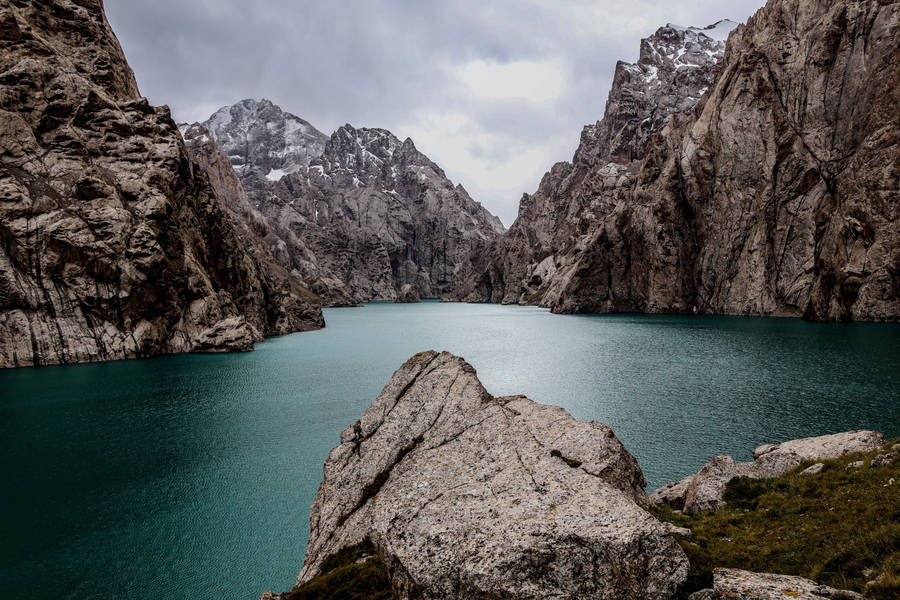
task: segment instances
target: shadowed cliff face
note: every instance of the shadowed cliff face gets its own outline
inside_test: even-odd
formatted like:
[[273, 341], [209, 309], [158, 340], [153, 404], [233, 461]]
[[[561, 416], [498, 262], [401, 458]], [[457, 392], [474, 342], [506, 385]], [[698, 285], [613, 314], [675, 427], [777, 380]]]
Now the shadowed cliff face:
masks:
[[[336, 251], [326, 255], [332, 262], [317, 257], [310, 248], [322, 245], [322, 233], [310, 223], [300, 218], [271, 219], [262, 214], [251, 202], [230, 161], [221, 151], [203, 126], [196, 124], [180, 128], [191, 158], [205, 172], [242, 238], [255, 253], [274, 265], [272, 271], [289, 271], [292, 277], [304, 282], [330, 305], [346, 306], [358, 304], [361, 299], [355, 296], [339, 276], [348, 272], [353, 265], [359, 278], [363, 274], [362, 261], [353, 261], [359, 255], [380, 257], [385, 265], [389, 262], [375, 235], [365, 236], [356, 231], [348, 231], [345, 236], [335, 235], [336, 240], [348, 240], [343, 252]], [[368, 289], [391, 289], [389, 271], [382, 276], [379, 270], [368, 282]]]
[[437, 165], [417, 150], [410, 139], [402, 142], [387, 130], [342, 126], [329, 138], [298, 117], [284, 112], [267, 100], [245, 100], [217, 111], [204, 125], [231, 162], [254, 207], [265, 217], [284, 243], [284, 253], [274, 253], [281, 265], [303, 274], [329, 303], [359, 302], [374, 299], [393, 299], [404, 285], [411, 285], [421, 297], [436, 297], [448, 290], [456, 263], [471, 247], [504, 231], [500, 221], [472, 199], [461, 186], [454, 186]]
[[141, 98], [132, 73], [103, 14], [102, 2], [62, 0], [30, 1], [5, 0], [0, 3], [0, 145], [0, 367], [51, 364], [126, 358], [184, 351], [249, 350], [262, 335], [320, 327], [323, 323], [314, 295], [285, 273], [276, 273], [246, 250], [208, 180], [191, 162], [167, 108], [154, 108]]
[[507, 233], [492, 240], [466, 257], [459, 265], [449, 298], [476, 301], [552, 305], [562, 281], [561, 272], [572, 266], [567, 252], [584, 252], [583, 245], [600, 222], [611, 217], [618, 206], [625, 201], [624, 193], [631, 187], [650, 139], [678, 112], [692, 109], [714, 81], [718, 62], [724, 54], [725, 44], [722, 39], [735, 25], [724, 21], [704, 29], [667, 25], [642, 41], [638, 63], [618, 62], [603, 120], [585, 127], [572, 162], [557, 163], [543, 178], [537, 191], [521, 199], [518, 218]]
[[[794, 315], [816, 320], [898, 320], [900, 252], [895, 221], [900, 173], [898, 134], [900, 2], [806, 2], [772, 1], [731, 36], [713, 84], [693, 112], [677, 113], [647, 145], [642, 162], [621, 164], [593, 149], [611, 147], [605, 133], [597, 141], [597, 128], [587, 128], [573, 166], [557, 165], [544, 179], [536, 195], [523, 198], [519, 219], [508, 234], [459, 267], [453, 296], [464, 300], [538, 303], [560, 312], [697, 312], [752, 315]], [[615, 84], [608, 107], [617, 104]]]

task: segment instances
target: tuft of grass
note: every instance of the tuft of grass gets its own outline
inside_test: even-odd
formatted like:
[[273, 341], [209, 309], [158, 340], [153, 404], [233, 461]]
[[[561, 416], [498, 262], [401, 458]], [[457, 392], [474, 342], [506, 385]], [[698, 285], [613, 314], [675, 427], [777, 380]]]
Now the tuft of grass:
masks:
[[[663, 506], [650, 509], [658, 518], [692, 530], [692, 537], [679, 540], [692, 564], [684, 595], [711, 586], [713, 568], [725, 567], [802, 576], [832, 587], [862, 592], [868, 599], [883, 600], [900, 598], [900, 458], [895, 458], [892, 464], [871, 468], [871, 458], [892, 448], [894, 441], [879, 451], [851, 455], [823, 462], [825, 466], [819, 474], [800, 475], [811, 462], [801, 465], [783, 477], [761, 480], [738, 478], [729, 483], [725, 493], [726, 507], [694, 515], [681, 514]], [[865, 466], [847, 469], [850, 462], [863, 460]]]
[[392, 600], [394, 596], [383, 564], [370, 540], [366, 539], [359, 544], [345, 548], [325, 559], [323, 563], [322, 572], [319, 576], [285, 594], [286, 600]]

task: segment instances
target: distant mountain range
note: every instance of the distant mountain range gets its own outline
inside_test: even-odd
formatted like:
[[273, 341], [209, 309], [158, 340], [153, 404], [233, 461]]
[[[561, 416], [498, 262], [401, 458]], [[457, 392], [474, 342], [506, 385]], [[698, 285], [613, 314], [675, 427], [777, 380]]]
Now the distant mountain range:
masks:
[[219, 110], [204, 123], [182, 129], [191, 149], [209, 136], [230, 162], [250, 201], [266, 222], [266, 243], [278, 262], [311, 285], [329, 304], [353, 304], [369, 300], [394, 299], [403, 285], [409, 285], [422, 297], [438, 297], [450, 290], [452, 274], [458, 259], [472, 248], [505, 230], [499, 220], [471, 198], [462, 186], [452, 184], [441, 168], [416, 149], [411, 139], [401, 141], [387, 130], [343, 126], [328, 137], [303, 120], [266, 100], [246, 100]]

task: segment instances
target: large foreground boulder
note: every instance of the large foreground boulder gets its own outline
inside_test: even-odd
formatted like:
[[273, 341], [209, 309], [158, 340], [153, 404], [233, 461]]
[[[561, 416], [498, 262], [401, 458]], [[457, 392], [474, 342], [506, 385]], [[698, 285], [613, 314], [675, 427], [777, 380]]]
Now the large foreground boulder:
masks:
[[485, 391], [471, 366], [457, 356], [429, 351], [414, 356], [402, 366], [358, 422], [341, 433], [341, 444], [332, 450], [324, 465], [324, 478], [311, 509], [309, 545], [298, 585], [317, 577], [329, 555], [369, 539], [386, 569], [397, 598], [655, 599], [670, 598], [689, 572], [686, 555], [664, 526], [645, 510], [648, 505], [644, 477], [634, 457], [624, 448], [611, 429], [597, 422], [578, 423], [562, 408], [538, 404], [523, 396], [495, 398]]
[[817, 461], [838, 458], [850, 453], [871, 451], [882, 447], [886, 440], [881, 432], [860, 430], [788, 441], [780, 444], [768, 444], [757, 447], [753, 452], [754, 462], [736, 463], [731, 456], [721, 455], [710, 459], [697, 474], [689, 476], [678, 482], [668, 483], [650, 496], [653, 504], [667, 504], [673, 508], [687, 512], [696, 512], [719, 508], [725, 504], [723, 497], [728, 483], [733, 479], [741, 476], [759, 479], [778, 477], [785, 474], [805, 461]]
[[845, 590], [838, 590], [801, 577], [763, 573], [756, 573], [734, 569], [716, 569], [714, 576], [714, 588], [693, 593], [688, 600], [830, 600], [862, 600], [863, 595]]

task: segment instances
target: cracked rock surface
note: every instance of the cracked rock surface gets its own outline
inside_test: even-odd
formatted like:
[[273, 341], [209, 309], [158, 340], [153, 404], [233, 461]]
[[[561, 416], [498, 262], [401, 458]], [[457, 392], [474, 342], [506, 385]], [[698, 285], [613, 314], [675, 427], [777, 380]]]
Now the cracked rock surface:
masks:
[[414, 356], [398, 370], [357, 424], [347, 428], [325, 462], [323, 480], [311, 510], [311, 534], [299, 584], [316, 577], [326, 557], [367, 537], [373, 542], [399, 598], [517, 598], [521, 599], [582, 598], [669, 598], [687, 575], [688, 563], [685, 554], [663, 524], [647, 512], [648, 500], [640, 467], [609, 428], [597, 422], [578, 423], [562, 408], [538, 404], [522, 396], [495, 398], [485, 391], [471, 366], [458, 356], [430, 351]]

